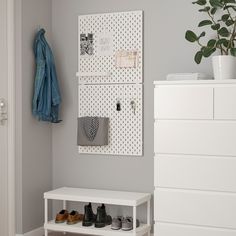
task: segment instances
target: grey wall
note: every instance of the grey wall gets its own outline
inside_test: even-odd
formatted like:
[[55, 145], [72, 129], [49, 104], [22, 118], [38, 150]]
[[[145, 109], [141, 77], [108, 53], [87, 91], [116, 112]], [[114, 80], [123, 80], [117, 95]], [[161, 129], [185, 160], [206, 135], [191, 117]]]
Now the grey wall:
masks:
[[[173, 72], [193, 72], [197, 71], [211, 73], [210, 61], [206, 61], [200, 66], [196, 66], [192, 59], [197, 48], [184, 40], [185, 29], [195, 28], [199, 16], [191, 4], [191, 0], [181, 0], [177, 1], [169, 0], [162, 1], [156, 0], [42, 0], [18, 0], [16, 9], [17, 23], [17, 38], [16, 42], [17, 48], [17, 138], [17, 223], [17, 233], [24, 233], [43, 225], [43, 192], [55, 187], [67, 186], [148, 192], [153, 192], [153, 80], [165, 80], [166, 74]], [[144, 97], [145, 101], [144, 108], [144, 156], [140, 158], [87, 155], [78, 155], [76, 141], [77, 97], [77, 80], [75, 76], [77, 69], [77, 16], [81, 14], [127, 11], [129, 10], [144, 10], [144, 48], [145, 52], [144, 63]], [[34, 70], [34, 60], [32, 52], [32, 45], [35, 31], [39, 25], [47, 29], [49, 41], [51, 37], [50, 31], [52, 30], [52, 40], [63, 98], [62, 115], [63, 122], [53, 126], [52, 131], [50, 125], [40, 123], [31, 116], [31, 106]]]
[[[164, 80], [166, 75], [171, 72], [193, 72], [198, 71], [211, 73], [209, 70], [210, 66], [209, 62], [204, 62], [201, 66], [197, 67], [192, 60], [195, 47], [184, 40], [185, 30], [196, 26], [198, 16], [197, 12], [192, 5], [190, 0], [181, 0], [177, 1], [169, 0], [162, 1], [154, 0], [101, 0], [97, 1], [89, 0], [52, 0], [52, 22], [53, 44], [56, 57], [58, 72], [63, 95], [62, 117], [63, 121], [60, 125], [53, 126], [53, 187], [70, 186], [78, 187], [149, 192], [153, 192], [153, 87], [153, 80]], [[77, 79], [75, 76], [77, 69], [77, 54], [78, 48], [77, 37], [77, 16], [83, 14], [125, 11], [131, 10], [144, 10], [144, 49], [145, 53], [144, 64], [144, 97], [145, 101], [144, 108], [144, 157], [123, 157], [88, 155], [79, 155], [77, 150], [76, 141], [77, 97]]]
[[38, 26], [44, 27], [47, 32], [47, 38], [51, 39], [51, 0], [18, 0], [16, 7], [16, 37], [17, 53], [16, 57], [17, 73], [16, 83], [17, 111], [17, 132], [16, 136], [17, 154], [16, 160], [17, 182], [16, 202], [17, 208], [17, 233], [21, 234], [30, 231], [43, 225], [43, 193], [52, 188], [52, 141], [51, 125], [46, 124], [38, 121], [32, 116], [32, 102], [35, 68], [33, 49], [33, 40]]

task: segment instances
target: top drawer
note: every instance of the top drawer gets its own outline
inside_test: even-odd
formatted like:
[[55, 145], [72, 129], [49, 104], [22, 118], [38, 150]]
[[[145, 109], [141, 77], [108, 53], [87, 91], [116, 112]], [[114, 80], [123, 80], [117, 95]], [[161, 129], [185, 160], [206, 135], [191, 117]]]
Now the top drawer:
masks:
[[215, 99], [214, 106], [214, 118], [217, 120], [236, 120], [236, 87], [231, 85], [232, 86], [224, 87], [216, 87], [215, 90], [214, 95]]
[[200, 86], [186, 86], [182, 87], [176, 86], [161, 86], [155, 88], [155, 93], [154, 97], [155, 101], [155, 110], [154, 108], [155, 115], [155, 119], [213, 119], [213, 107], [214, 109], [213, 100], [214, 95], [213, 88]]

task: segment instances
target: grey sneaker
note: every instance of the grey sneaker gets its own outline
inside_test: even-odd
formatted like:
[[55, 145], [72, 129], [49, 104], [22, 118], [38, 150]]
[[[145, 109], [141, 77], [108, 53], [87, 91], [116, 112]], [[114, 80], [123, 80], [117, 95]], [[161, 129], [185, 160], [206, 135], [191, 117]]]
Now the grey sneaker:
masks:
[[122, 223], [123, 217], [121, 216], [117, 216], [119, 217], [113, 218], [112, 222], [111, 229], [116, 230], [117, 230], [121, 229], [122, 225]]
[[[122, 222], [122, 230], [127, 231], [129, 231], [133, 229], [133, 218], [131, 217], [127, 217], [123, 219]], [[136, 227], [139, 227], [140, 225], [140, 223], [138, 219], [136, 221]]]

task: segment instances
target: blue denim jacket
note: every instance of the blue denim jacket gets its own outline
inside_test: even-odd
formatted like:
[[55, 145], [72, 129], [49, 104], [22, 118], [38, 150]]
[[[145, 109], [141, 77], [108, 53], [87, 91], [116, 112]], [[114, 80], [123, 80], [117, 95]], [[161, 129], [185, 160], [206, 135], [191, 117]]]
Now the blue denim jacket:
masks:
[[46, 40], [44, 36], [46, 30], [42, 29], [38, 31], [38, 32], [35, 38], [34, 47], [34, 51], [36, 63], [36, 71], [34, 88], [33, 107], [33, 115], [40, 120], [49, 122], [56, 123], [60, 122], [59, 118], [59, 106], [61, 102], [61, 97], [58, 84], [56, 71], [54, 59], [51, 49]]

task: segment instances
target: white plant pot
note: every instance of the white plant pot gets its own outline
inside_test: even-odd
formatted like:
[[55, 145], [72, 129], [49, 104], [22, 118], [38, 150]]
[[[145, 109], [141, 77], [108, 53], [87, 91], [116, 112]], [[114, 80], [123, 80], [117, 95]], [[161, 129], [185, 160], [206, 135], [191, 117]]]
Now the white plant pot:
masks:
[[213, 56], [212, 59], [213, 67], [214, 77], [216, 80], [235, 79], [236, 79], [236, 57], [234, 57], [230, 55], [221, 55], [219, 56]]

